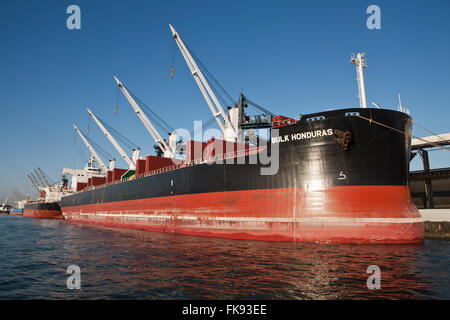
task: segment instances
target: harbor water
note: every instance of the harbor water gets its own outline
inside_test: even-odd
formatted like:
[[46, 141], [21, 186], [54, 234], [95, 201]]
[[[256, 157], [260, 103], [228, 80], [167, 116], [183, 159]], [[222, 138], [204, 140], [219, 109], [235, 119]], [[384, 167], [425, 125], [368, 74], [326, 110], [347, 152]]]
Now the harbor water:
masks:
[[[18, 216], [0, 216], [0, 299], [450, 299], [450, 241], [444, 239], [428, 240], [419, 245], [357, 245], [248, 241], [188, 236], [73, 224], [66, 221], [31, 219]], [[381, 273], [380, 289], [369, 290], [367, 286], [367, 268], [372, 265], [379, 266]], [[67, 273], [68, 266], [79, 266], [81, 289], [68, 289], [67, 281], [71, 274]]]

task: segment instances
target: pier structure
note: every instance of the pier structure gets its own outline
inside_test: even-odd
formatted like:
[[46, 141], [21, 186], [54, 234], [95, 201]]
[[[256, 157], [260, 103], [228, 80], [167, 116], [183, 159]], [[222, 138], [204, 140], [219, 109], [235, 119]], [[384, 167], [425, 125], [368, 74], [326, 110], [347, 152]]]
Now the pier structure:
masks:
[[417, 207], [425, 209], [444, 208], [450, 208], [450, 168], [430, 169], [429, 152], [438, 148], [450, 150], [450, 133], [446, 133], [422, 138], [413, 138], [411, 147], [412, 151], [412, 158], [417, 155], [421, 157], [423, 165], [423, 171], [411, 171], [409, 177], [411, 194]]

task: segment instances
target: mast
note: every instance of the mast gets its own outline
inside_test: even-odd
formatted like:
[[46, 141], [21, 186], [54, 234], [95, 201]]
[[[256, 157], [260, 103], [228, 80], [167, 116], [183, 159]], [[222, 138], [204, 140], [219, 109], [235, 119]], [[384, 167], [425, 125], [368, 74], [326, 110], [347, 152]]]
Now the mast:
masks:
[[352, 55], [351, 60], [351, 64], [355, 64], [356, 68], [359, 94], [360, 107], [363, 108], [367, 108], [366, 102], [366, 98], [364, 81], [363, 68], [366, 68], [367, 66], [364, 59], [365, 53], [362, 53], [358, 52], [356, 56]]
[[[225, 113], [222, 107], [207, 81], [195, 62], [186, 46], [179, 35], [172, 26], [169, 24], [171, 30], [174, 38], [201, 92], [224, 135], [224, 139], [228, 141], [237, 141], [239, 137], [238, 132], [238, 128], [231, 122], [229, 117]], [[211, 102], [211, 98], [214, 104]]]
[[163, 151], [164, 157], [175, 158], [175, 150], [172, 150], [155, 128], [151, 122], [139, 106], [125, 87], [119, 80], [115, 75], [114, 77], [119, 87], [130, 104], [139, 118], [160, 148]]
[[106, 171], [108, 170], [108, 169], [103, 162], [96, 152], [75, 124], [73, 125], [76, 131], [82, 139], [86, 146], [90, 151], [92, 156], [96, 159], [102, 168]]
[[103, 125], [89, 108], [87, 108], [87, 110], [91, 116], [100, 128], [105, 135], [121, 156], [127, 163], [129, 167], [132, 171], [136, 169], [136, 163], [129, 158], [124, 151]]

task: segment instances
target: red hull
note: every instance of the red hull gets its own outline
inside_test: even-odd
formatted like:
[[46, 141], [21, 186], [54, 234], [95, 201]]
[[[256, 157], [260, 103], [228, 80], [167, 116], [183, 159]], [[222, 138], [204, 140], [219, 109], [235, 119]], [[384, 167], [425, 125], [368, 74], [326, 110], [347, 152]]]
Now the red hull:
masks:
[[116, 227], [140, 229], [159, 232], [169, 232], [181, 234], [256, 240], [345, 243], [419, 243], [423, 241], [424, 232], [422, 219], [411, 199], [408, 187], [398, 186], [352, 186], [348, 187], [331, 187], [324, 190], [278, 189], [223, 192], [164, 197], [69, 207], [62, 208], [65, 218], [70, 221]]
[[34, 218], [49, 219], [63, 219], [64, 217], [61, 212], [62, 211], [50, 210], [46, 210], [28, 209], [24, 209], [23, 216], [26, 217]]

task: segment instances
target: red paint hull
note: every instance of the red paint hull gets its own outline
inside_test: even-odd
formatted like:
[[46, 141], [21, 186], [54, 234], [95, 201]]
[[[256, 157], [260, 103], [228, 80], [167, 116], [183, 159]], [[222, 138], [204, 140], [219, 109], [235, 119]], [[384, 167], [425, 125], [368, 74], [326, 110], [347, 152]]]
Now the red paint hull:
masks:
[[177, 233], [181, 234], [257, 240], [343, 243], [422, 243], [424, 234], [422, 219], [411, 198], [408, 187], [402, 186], [339, 186], [315, 191], [299, 189], [277, 189], [234, 191], [194, 194], [94, 204], [62, 208], [64, 216], [67, 220], [75, 222], [125, 228], [141, 229], [151, 231]]
[[24, 209], [23, 216], [26, 217], [32, 218], [49, 219], [63, 219], [64, 217], [61, 212], [62, 211], [50, 210], [46, 210], [28, 209]]

